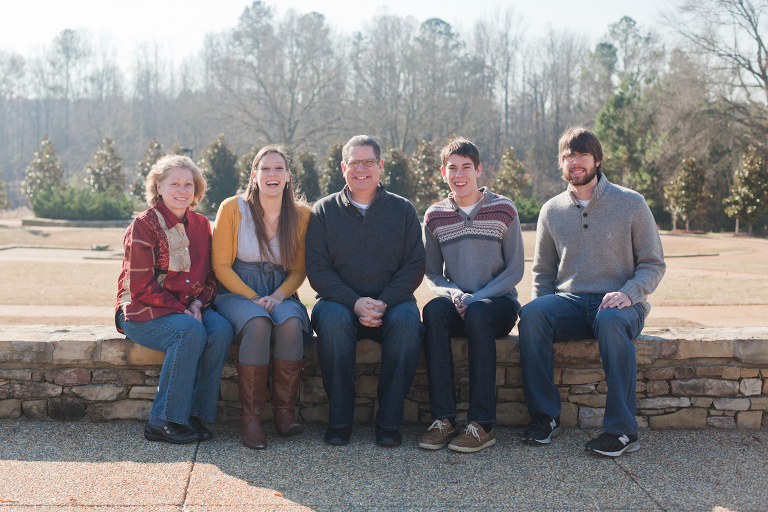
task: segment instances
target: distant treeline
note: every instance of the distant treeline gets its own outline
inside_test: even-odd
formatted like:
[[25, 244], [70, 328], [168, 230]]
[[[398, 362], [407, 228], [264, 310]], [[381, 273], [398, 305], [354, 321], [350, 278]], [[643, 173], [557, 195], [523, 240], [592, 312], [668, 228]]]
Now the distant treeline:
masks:
[[[289, 145], [298, 172], [315, 164], [318, 184], [304, 183], [308, 197], [327, 191], [329, 177], [323, 177], [334, 147], [356, 134], [365, 133], [379, 140], [389, 159], [390, 184], [408, 196], [421, 207], [441, 190], [435, 153], [453, 135], [463, 135], [478, 144], [484, 161], [481, 183], [500, 187], [514, 175], [513, 199], [534, 213], [541, 203], [564, 188], [557, 165], [557, 139], [568, 126], [581, 123], [596, 131], [605, 148], [603, 167], [609, 179], [644, 193], [660, 225], [671, 227], [671, 211], [692, 229], [733, 230], [735, 217], [763, 231], [767, 225], [768, 184], [748, 177], [764, 174], [768, 141], [768, 72], [764, 61], [764, 5], [723, 0], [703, 0], [683, 5], [660, 29], [639, 26], [627, 16], [612, 25], [593, 47], [586, 33], [551, 29], [542, 37], [526, 37], [524, 23], [511, 9], [460, 34], [438, 17], [422, 22], [391, 15], [376, 15], [352, 34], [332, 30], [322, 14], [288, 11], [278, 18], [269, 4], [253, 2], [228, 31], [208, 35], [198, 56], [177, 63], [157, 45], [140, 45], [129, 62], [120, 62], [113, 47], [89, 33], [66, 29], [45, 47], [26, 57], [0, 49], [0, 169], [10, 207], [30, 202], [22, 187], [31, 161], [45, 136], [55, 144], [63, 171], [62, 182], [94, 189], [94, 152], [104, 152], [105, 139], [122, 159], [120, 191], [132, 190], [151, 140], [169, 151], [174, 145], [197, 160], [218, 140], [235, 158], [239, 183], [243, 157], [268, 142]], [[682, 201], [695, 193], [699, 202]]]

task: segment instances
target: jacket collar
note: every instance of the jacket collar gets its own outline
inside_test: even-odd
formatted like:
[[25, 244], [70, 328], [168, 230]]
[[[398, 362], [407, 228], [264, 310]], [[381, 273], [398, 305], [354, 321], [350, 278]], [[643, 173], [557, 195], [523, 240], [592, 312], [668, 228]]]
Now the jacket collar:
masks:
[[[174, 227], [178, 223], [184, 222], [186, 226], [188, 223], [189, 215], [185, 215], [185, 219], [179, 219], [164, 203], [162, 199], [160, 199], [155, 206], [155, 207], [161, 214], [165, 220], [167, 228], [170, 229]], [[189, 213], [189, 210], [186, 211]]]

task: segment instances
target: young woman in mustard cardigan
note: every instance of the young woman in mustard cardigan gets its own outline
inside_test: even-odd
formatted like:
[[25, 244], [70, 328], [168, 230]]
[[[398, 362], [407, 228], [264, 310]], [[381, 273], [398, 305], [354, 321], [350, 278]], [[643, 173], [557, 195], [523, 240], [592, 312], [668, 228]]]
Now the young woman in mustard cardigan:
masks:
[[242, 439], [245, 446], [258, 449], [266, 448], [267, 441], [260, 419], [266, 404], [270, 348], [274, 344], [272, 363], [272, 401], [275, 427], [281, 436], [292, 436], [304, 431], [296, 419], [295, 410], [302, 367], [305, 342], [311, 342], [309, 321], [306, 308], [298, 299], [296, 292], [306, 277], [305, 264], [305, 237], [310, 211], [306, 202], [294, 198], [287, 154], [280, 146], [270, 145], [259, 151], [253, 162], [250, 181], [244, 194], [229, 198], [220, 205], [213, 232], [212, 251], [212, 266], [221, 286], [215, 301], [218, 312], [231, 323], [240, 346], [237, 367], [240, 400], [243, 410], [241, 416]]

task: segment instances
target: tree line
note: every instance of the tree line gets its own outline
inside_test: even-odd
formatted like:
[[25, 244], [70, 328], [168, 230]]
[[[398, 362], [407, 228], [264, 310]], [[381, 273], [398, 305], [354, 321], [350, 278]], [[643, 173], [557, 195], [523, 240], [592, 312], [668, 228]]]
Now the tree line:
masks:
[[[286, 12], [278, 17], [273, 6], [257, 1], [246, 8], [230, 30], [207, 35], [199, 55], [176, 62], [154, 43], [137, 47], [132, 60], [121, 67], [114, 48], [83, 31], [66, 30], [28, 57], [0, 49], [0, 162], [6, 202], [12, 207], [34, 201], [28, 190], [30, 158], [47, 141], [59, 148], [61, 190], [85, 188], [104, 195], [110, 186], [133, 192], [147, 162], [145, 152], [182, 151], [201, 162], [211, 177], [210, 199], [233, 194], [247, 173], [249, 154], [266, 143], [283, 143], [290, 148], [297, 180], [309, 200], [341, 187], [336, 158], [340, 142], [359, 132], [373, 136], [385, 147], [385, 184], [423, 208], [446, 191], [439, 175], [438, 150], [453, 135], [463, 135], [479, 145], [484, 160], [482, 182], [510, 195], [525, 215], [535, 217], [538, 205], [564, 188], [557, 165], [557, 139], [568, 126], [582, 123], [595, 131], [605, 147], [603, 167], [609, 179], [644, 193], [659, 224], [667, 228], [680, 219], [689, 229], [734, 229], [734, 221], [766, 231], [768, 198], [765, 155], [768, 145], [768, 70], [763, 43], [766, 2], [722, 0], [683, 1], [658, 30], [640, 26], [627, 16], [611, 25], [594, 46], [584, 33], [550, 29], [541, 37], [527, 37], [522, 20], [511, 10], [476, 24], [462, 35], [439, 17], [423, 21], [383, 14], [372, 17], [357, 33], [335, 32], [320, 13]], [[99, 177], [98, 149], [124, 156], [118, 172]], [[227, 171], [213, 172], [220, 160]]]

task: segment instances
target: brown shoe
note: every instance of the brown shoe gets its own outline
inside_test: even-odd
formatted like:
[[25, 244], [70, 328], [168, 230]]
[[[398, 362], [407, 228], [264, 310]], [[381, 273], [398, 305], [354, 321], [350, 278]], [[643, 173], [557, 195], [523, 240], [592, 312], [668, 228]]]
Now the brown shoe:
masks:
[[434, 421], [425, 434], [421, 438], [418, 447], [429, 450], [436, 450], [444, 448], [449, 441], [458, 435], [459, 430], [451, 425], [450, 421], [438, 419]]
[[469, 453], [479, 451], [496, 443], [496, 437], [495, 430], [486, 433], [479, 424], [473, 421], [468, 424], [464, 433], [455, 438], [448, 446], [448, 448], [455, 451]]
[[259, 418], [264, 411], [267, 395], [267, 388], [269, 364], [254, 366], [236, 363], [236, 368], [238, 375], [239, 398], [242, 406], [241, 419], [241, 430], [243, 444], [249, 448], [258, 449], [266, 448], [267, 440]]
[[286, 437], [303, 433], [303, 428], [296, 420], [295, 406], [298, 396], [298, 391], [301, 374], [305, 359], [293, 362], [285, 361], [273, 358], [272, 377], [273, 375], [272, 398], [274, 424], [280, 436]]

